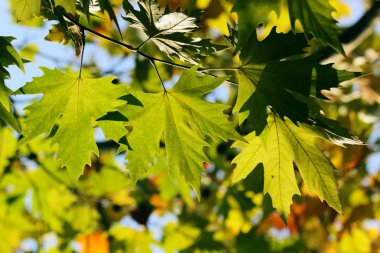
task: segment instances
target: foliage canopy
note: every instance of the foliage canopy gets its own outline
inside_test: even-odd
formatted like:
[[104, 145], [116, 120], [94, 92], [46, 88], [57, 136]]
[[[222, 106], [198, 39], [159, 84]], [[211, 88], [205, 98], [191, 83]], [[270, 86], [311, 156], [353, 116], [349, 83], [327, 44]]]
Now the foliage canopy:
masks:
[[[263, 252], [290, 250], [300, 251], [304, 248], [322, 250], [302, 237], [274, 247], [262, 233], [270, 216], [279, 224], [282, 218], [291, 227], [299, 228], [294, 220], [297, 215], [301, 217], [310, 203], [337, 217], [346, 210], [339, 194], [338, 173], [331, 152], [341, 146], [347, 146], [351, 149], [361, 149], [363, 142], [339, 122], [326, 101], [326, 92], [371, 70], [340, 68], [322, 61], [333, 53], [349, 60], [340, 39], [340, 29], [332, 15], [339, 1], [311, 0], [160, 1], [154, 0], [123, 1], [99, 0], [66, 1], [62, 0], [8, 0], [15, 21], [22, 25], [35, 26], [51, 21], [52, 26], [45, 40], [72, 45], [80, 61], [79, 69], [70, 64], [63, 69], [41, 67], [43, 73], [15, 91], [4, 80], [11, 78], [7, 68], [12, 65], [25, 72], [24, 64], [34, 60], [35, 51], [26, 56], [27, 46], [20, 52], [12, 45], [14, 38], [0, 35], [0, 156], [1, 188], [5, 192], [0, 194], [0, 236], [5, 228], [10, 230], [1, 237], [7, 242], [0, 245], [0, 252], [12, 252], [19, 247], [21, 239], [34, 238], [38, 241], [50, 231], [58, 238], [57, 251], [44, 251], [42, 243], [36, 252], [73, 252], [72, 241], [82, 244], [81, 252], [151, 252], [153, 244], [167, 252], [249, 252], [249, 245], [262, 247]], [[114, 57], [133, 60], [134, 66], [126, 81], [115, 70], [119, 64], [106, 73], [97, 67], [96, 62], [86, 64], [86, 48], [88, 44], [97, 46]], [[165, 226], [162, 237], [153, 236], [147, 229], [133, 229], [120, 223], [123, 217], [132, 217], [135, 222], [146, 226], [154, 211], [161, 215], [171, 213], [178, 220]], [[25, 95], [37, 95], [22, 112], [16, 109], [17, 100]], [[228, 96], [227, 101], [213, 100], [212, 95]], [[349, 236], [362, 237], [360, 229]], [[260, 216], [261, 224], [252, 220]], [[38, 228], [33, 226], [34, 220], [40, 224]], [[31, 162], [37, 168], [29, 169]]]

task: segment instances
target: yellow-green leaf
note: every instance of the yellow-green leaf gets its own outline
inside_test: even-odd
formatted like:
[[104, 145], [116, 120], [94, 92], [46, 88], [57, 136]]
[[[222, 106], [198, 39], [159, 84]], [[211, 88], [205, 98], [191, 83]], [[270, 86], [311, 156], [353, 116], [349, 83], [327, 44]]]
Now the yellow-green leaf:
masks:
[[10, 0], [10, 4], [18, 23], [19, 22], [24, 21], [32, 18], [39, 15], [40, 14], [41, 4], [41, 0]]
[[96, 79], [88, 78], [79, 78], [62, 72], [57, 69], [52, 70], [44, 68], [44, 76], [35, 78], [32, 82], [26, 84], [21, 90], [27, 94], [43, 94], [43, 98], [37, 102], [32, 104], [25, 109], [30, 112], [25, 120], [25, 128], [23, 132], [23, 138], [20, 142], [21, 145], [42, 134], [50, 134], [55, 124], [59, 125], [57, 132], [53, 135], [53, 143], [57, 143], [59, 147], [57, 154], [57, 158], [61, 160], [62, 166], [66, 166], [71, 177], [76, 179], [81, 175], [86, 164], [91, 164], [90, 155], [92, 153], [98, 154], [98, 149], [94, 138], [93, 127], [93, 121], [111, 111], [118, 104], [117, 99], [123, 95], [125, 90], [123, 86], [113, 85], [112, 81], [115, 77], [105, 77]]
[[200, 184], [201, 174], [204, 170], [203, 165], [208, 159], [204, 151], [204, 147], [209, 146], [205, 139], [207, 135], [215, 139], [220, 138], [224, 140], [240, 138], [239, 134], [235, 131], [232, 124], [222, 112], [229, 106], [204, 101], [201, 96], [219, 86], [227, 78], [223, 77], [216, 78], [205, 76], [199, 78], [196, 74], [196, 66], [191, 69], [184, 71], [178, 82], [173, 88], [158, 93], [150, 94], [138, 92], [134, 94], [144, 106], [128, 106], [126, 114], [131, 123], [133, 130], [128, 139], [132, 151], [127, 152], [127, 158], [133, 181], [145, 176], [147, 169], [154, 163], [154, 159], [159, 149], [159, 143], [162, 133], [165, 143], [167, 161], [171, 176], [183, 176], [189, 185], [193, 187], [200, 197]]
[[264, 165], [264, 192], [270, 194], [275, 208], [287, 216], [290, 212], [290, 206], [292, 203], [292, 197], [296, 194], [300, 195], [300, 193], [295, 176], [293, 162], [297, 165], [306, 186], [310, 192], [316, 192], [320, 199], [339, 212], [341, 212], [341, 206], [338, 194], [337, 185], [334, 175], [334, 166], [324, 154], [316, 145], [316, 139], [320, 137], [305, 124], [298, 123], [299, 127], [287, 119], [283, 120], [277, 116], [271, 115], [268, 118], [268, 125], [259, 137], [254, 133], [249, 134], [246, 138], [248, 143], [239, 141], [234, 144], [235, 147], [241, 148], [241, 153], [232, 161], [236, 166], [233, 175], [232, 181], [235, 183], [248, 176], [257, 165], [261, 163]]

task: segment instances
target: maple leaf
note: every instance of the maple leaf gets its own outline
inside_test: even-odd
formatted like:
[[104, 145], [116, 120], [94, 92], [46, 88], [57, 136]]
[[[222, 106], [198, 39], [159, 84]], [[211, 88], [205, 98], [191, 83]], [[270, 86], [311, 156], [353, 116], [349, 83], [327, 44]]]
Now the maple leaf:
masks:
[[134, 8], [128, 0], [124, 0], [123, 6], [127, 14], [124, 19], [129, 22], [131, 27], [135, 27], [144, 31], [148, 38], [140, 47], [146, 44], [146, 42], [151, 41], [163, 52], [170, 58], [174, 56], [178, 57], [180, 60], [194, 64], [200, 55], [208, 55], [218, 50], [224, 49], [226, 47], [212, 44], [209, 39], [193, 38], [186, 36], [186, 34], [193, 32], [199, 27], [196, 23], [197, 19], [180, 12], [168, 13], [168, 9], [162, 14], [155, 0], [138, 1], [139, 11]]
[[[7, 110], [1, 103], [0, 105], [0, 125], [2, 125], [3, 121], [8, 124], [14, 129], [18, 132], [21, 132], [21, 128], [19, 124], [12, 111], [7, 111]], [[2, 92], [1, 89], [0, 92]], [[9, 94], [8, 92], [7, 94]]]
[[332, 12], [336, 10], [330, 5], [329, 1], [323, 0], [288, 0], [289, 10], [289, 14], [293, 28], [294, 29], [296, 20], [300, 21], [306, 33], [310, 33], [321, 42], [326, 45], [328, 45], [338, 52], [344, 54], [344, 50], [338, 36], [338, 28], [336, 24], [337, 23], [332, 16]]
[[[237, 51], [241, 49], [248, 41], [249, 37], [253, 34], [256, 34], [256, 28], [262, 24], [266, 26], [269, 20], [269, 16], [271, 12], [275, 12], [278, 18], [282, 12], [287, 12], [286, 15], [294, 32], [296, 32], [296, 21], [298, 20], [306, 33], [311, 34], [324, 45], [328, 45], [338, 52], [344, 54], [344, 51], [338, 36], [338, 28], [332, 14], [336, 10], [330, 5], [329, 1], [323, 0], [289, 0], [284, 6], [283, 0], [269, 0], [271, 1], [261, 0], [256, 1], [248, 0], [237, 0], [232, 10], [238, 13], [239, 19], [239, 29]], [[285, 5], [288, 8], [283, 8]], [[275, 25], [279, 25], [277, 22]]]
[[130, 148], [128, 141], [125, 137], [128, 132], [127, 127], [126, 129], [128, 119], [118, 111], [118, 107], [115, 107], [116, 111], [110, 112], [105, 115], [97, 120], [97, 125], [101, 128], [104, 135], [106, 139], [110, 139], [114, 141], [119, 144], [117, 151], [118, 153], [126, 151]]
[[233, 7], [232, 11], [238, 13], [238, 40], [236, 48], [236, 51], [240, 50], [248, 41], [252, 33], [256, 33], [256, 28], [262, 23], [266, 21], [270, 12], [273, 11], [279, 13], [281, 9], [281, 0], [269, 0], [271, 1], [263, 0], [258, 0], [254, 1], [246, 0], [237, 0]]
[[159, 93], [145, 93], [137, 92], [133, 94], [144, 106], [127, 106], [124, 113], [128, 118], [133, 129], [128, 138], [132, 151], [128, 151], [126, 156], [131, 173], [132, 181], [135, 182], [140, 178], [144, 177], [147, 169], [153, 165], [155, 156], [159, 150], [159, 143], [163, 132], [167, 161], [171, 176], [183, 176], [188, 184], [193, 187], [199, 198], [201, 173], [204, 172], [203, 162], [209, 161], [203, 149], [208, 145], [205, 139], [207, 135], [214, 139], [241, 139], [240, 135], [235, 131], [232, 124], [222, 112], [227, 109], [227, 105], [211, 103], [203, 100], [201, 96], [217, 87], [227, 79], [223, 77], [215, 78], [206, 76], [198, 77], [196, 73], [197, 68], [193, 67], [183, 73], [174, 87]]
[[74, 77], [62, 72], [57, 69], [51, 70], [43, 67], [44, 76], [40, 77], [34, 78], [32, 82], [28, 83], [19, 90], [26, 94], [43, 94], [42, 99], [32, 104], [25, 108], [29, 113], [24, 122], [23, 137], [19, 145], [23, 145], [32, 139], [44, 133], [50, 134], [55, 124], [59, 125], [57, 132], [53, 136], [53, 143], [57, 143], [59, 147], [57, 154], [57, 158], [61, 160], [62, 166], [66, 166], [71, 177], [77, 179], [81, 175], [86, 164], [91, 164], [90, 155], [92, 152], [98, 155], [98, 149], [94, 138], [93, 127], [93, 121], [109, 112], [113, 110], [118, 103], [117, 99], [125, 94], [125, 88], [122, 86], [113, 85], [112, 81], [115, 77], [106, 77], [95, 79]]
[[10, 102], [8, 96], [10, 91], [5, 85], [4, 80], [10, 78], [10, 73], [4, 68], [14, 64], [24, 72], [24, 68], [22, 59], [18, 53], [14, 48], [11, 43], [15, 39], [12, 37], [6, 37], [0, 36], [0, 51], [2, 55], [0, 58], [0, 104], [4, 106], [7, 111], [10, 111]]
[[337, 124], [332, 124], [325, 119], [316, 103], [311, 101], [311, 95], [315, 94], [321, 98], [321, 89], [329, 89], [342, 82], [356, 77], [357, 73], [336, 70], [330, 65], [319, 65], [317, 56], [303, 51], [308, 45], [306, 40], [302, 34], [277, 34], [273, 29], [271, 34], [263, 41], [259, 42], [255, 34], [251, 36], [248, 43], [242, 48], [240, 56], [241, 64], [238, 70], [239, 80], [238, 95], [234, 110], [240, 112], [239, 119], [241, 125], [244, 121], [259, 134], [266, 127], [267, 108], [270, 107], [281, 116], [286, 116], [294, 122], [299, 121], [320, 127], [338, 135], [343, 134], [348, 143], [362, 144], [361, 142]]
[[4, 121], [15, 129], [16, 131], [21, 132], [19, 124], [15, 118], [12, 111], [12, 104], [8, 96], [13, 92], [5, 86], [4, 80], [10, 78], [10, 74], [6, 69], [7, 66], [15, 65], [24, 72], [24, 68], [22, 59], [18, 53], [14, 48], [11, 43], [14, 38], [12, 37], [6, 37], [0, 36], [0, 52], [3, 54], [0, 58], [0, 119]]
[[279, 116], [271, 114], [268, 118], [268, 124], [266, 128], [259, 137], [254, 132], [245, 137], [248, 142], [237, 141], [233, 146], [241, 148], [241, 153], [236, 156], [232, 163], [236, 164], [231, 182], [235, 183], [244, 178], [261, 162], [264, 166], [264, 192], [269, 194], [272, 199], [273, 205], [278, 211], [283, 213], [288, 217], [293, 196], [300, 193], [295, 176], [293, 162], [295, 162], [307, 187], [310, 192], [316, 192], [321, 200], [327, 202], [329, 206], [340, 212], [342, 211], [339, 199], [336, 181], [334, 175], [334, 167], [330, 161], [316, 145], [316, 139], [321, 137], [309, 127], [305, 124], [299, 123], [298, 127], [288, 119], [282, 120]]
[[17, 20], [17, 22], [19, 22], [27, 20], [39, 15], [40, 14], [41, 4], [41, 0], [10, 0], [10, 5]]

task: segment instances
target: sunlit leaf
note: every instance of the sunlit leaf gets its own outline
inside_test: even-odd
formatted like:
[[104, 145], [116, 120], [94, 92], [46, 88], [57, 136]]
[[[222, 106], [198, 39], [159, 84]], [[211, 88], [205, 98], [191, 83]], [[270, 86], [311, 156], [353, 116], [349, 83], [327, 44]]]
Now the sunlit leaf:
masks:
[[24, 144], [43, 133], [48, 134], [52, 131], [54, 124], [59, 124], [59, 127], [53, 138], [53, 143], [57, 143], [59, 146], [57, 157], [62, 161], [62, 166], [66, 166], [72, 178], [76, 179], [81, 175], [86, 164], [91, 164], [90, 155], [92, 153], [98, 154], [98, 149], [95, 142], [92, 125], [93, 121], [111, 111], [116, 104], [116, 100], [124, 94], [123, 87], [111, 84], [114, 77], [106, 77], [98, 79], [94, 79], [78, 77], [66, 74], [56, 69], [52, 70], [44, 68], [44, 76], [36, 78], [22, 88], [22, 92], [26, 94], [44, 94], [43, 98], [39, 101], [27, 107], [26, 110], [29, 111], [29, 115], [25, 121], [25, 128], [23, 132], [23, 138], [20, 145]]
[[[296, 21], [300, 22], [301, 26], [305, 32], [311, 34], [323, 44], [330, 46], [340, 53], [344, 54], [344, 51], [338, 37], [338, 29], [336, 22], [332, 16], [334, 9], [330, 4], [329, 1], [323, 0], [286, 0], [287, 8], [281, 8], [285, 1], [284, 0], [258, 1], [254, 1], [238, 0], [232, 10], [237, 12], [239, 17], [239, 40], [237, 49], [241, 49], [247, 42], [252, 33], [255, 34], [258, 27], [261, 24], [265, 26], [270, 19], [270, 14], [275, 13], [279, 18], [285, 11], [289, 18], [293, 31], [297, 31], [296, 26]], [[280, 25], [279, 22], [283, 20], [278, 19], [274, 25]]]
[[126, 153], [133, 182], [145, 175], [148, 168], [154, 163], [154, 159], [159, 149], [159, 143], [162, 133], [164, 134], [167, 162], [171, 175], [176, 177], [180, 176], [185, 178], [187, 183], [193, 187], [200, 197], [200, 183], [201, 175], [204, 170], [202, 163], [209, 160], [203, 150], [208, 144], [205, 140], [206, 136], [224, 140], [241, 138], [223, 113], [228, 106], [220, 104], [214, 104], [204, 101], [201, 96], [217, 87], [226, 79], [225, 77], [215, 78], [205, 76], [197, 78], [195, 66], [193, 68], [184, 72], [177, 83], [173, 88], [157, 93], [150, 94], [146, 93], [134, 93], [136, 97], [144, 106], [127, 107], [126, 114], [134, 129], [128, 138], [132, 150]]
[[127, 14], [127, 16], [123, 18], [130, 23], [130, 26], [143, 30], [148, 37], [144, 43], [151, 41], [163, 52], [169, 57], [176, 56], [181, 60], [195, 64], [200, 55], [208, 55], [216, 51], [224, 48], [225, 47], [212, 44], [209, 39], [193, 38], [186, 35], [193, 32], [198, 28], [195, 18], [181, 12], [176, 12], [170, 13], [166, 10], [164, 14], [161, 12], [155, 0], [138, 1], [139, 11], [135, 9], [131, 3], [127, 0], [124, 0], [123, 6]]
[[39, 15], [40, 14], [41, 4], [41, 0], [10, 0], [10, 4], [13, 12], [18, 22], [27, 20]]
[[263, 162], [264, 168], [264, 192], [269, 194], [272, 198], [273, 206], [279, 211], [288, 216], [290, 212], [290, 207], [294, 195], [300, 195], [295, 176], [294, 169], [295, 163], [301, 174], [306, 186], [310, 192], [316, 192], [322, 201], [326, 201], [329, 205], [339, 212], [342, 212], [340, 201], [338, 195], [337, 184], [334, 175], [334, 167], [329, 160], [316, 145], [316, 139], [321, 137], [306, 125], [301, 123], [297, 126], [289, 120], [282, 120], [276, 115], [271, 115], [268, 119], [268, 125], [259, 137], [254, 133], [249, 134], [246, 138], [248, 143], [242, 142], [238, 142], [233, 146], [242, 148], [242, 152], [232, 161], [236, 164], [232, 181], [235, 183], [244, 178], [259, 164]]

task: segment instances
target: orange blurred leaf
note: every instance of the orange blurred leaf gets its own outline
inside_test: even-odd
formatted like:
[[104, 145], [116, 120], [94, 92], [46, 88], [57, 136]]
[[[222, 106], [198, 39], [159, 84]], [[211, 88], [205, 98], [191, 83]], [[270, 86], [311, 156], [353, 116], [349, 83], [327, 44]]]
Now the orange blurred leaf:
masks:
[[83, 235], [78, 238], [78, 242], [82, 245], [80, 253], [109, 253], [109, 242], [107, 236], [101, 232], [94, 232], [94, 233], [87, 235]]

